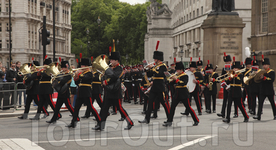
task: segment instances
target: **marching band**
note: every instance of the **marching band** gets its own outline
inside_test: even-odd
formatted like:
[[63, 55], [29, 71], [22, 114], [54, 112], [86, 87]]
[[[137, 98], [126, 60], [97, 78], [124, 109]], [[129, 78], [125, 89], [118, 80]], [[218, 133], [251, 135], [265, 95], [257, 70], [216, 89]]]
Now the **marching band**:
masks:
[[[31, 120], [40, 120], [40, 113], [44, 113], [44, 118], [48, 116], [47, 105], [49, 104], [54, 111], [53, 117], [46, 123], [54, 123], [62, 117], [59, 111], [64, 102], [73, 117], [70, 124], [66, 127], [75, 128], [79, 119], [79, 111], [83, 103], [87, 105], [87, 109], [82, 119], [90, 117], [91, 111], [98, 124], [92, 130], [104, 130], [106, 120], [109, 115], [109, 110], [111, 106], [119, 110], [121, 117], [120, 121], [126, 121], [127, 123], [125, 130], [130, 130], [134, 125], [132, 120], [122, 105], [123, 100], [128, 103], [139, 104], [143, 107], [144, 120], [140, 120], [139, 123], [150, 123], [151, 118], [157, 119], [157, 112], [161, 104], [164, 108], [167, 119], [164, 122], [163, 126], [167, 127], [172, 125], [176, 107], [180, 101], [183, 103], [186, 109], [182, 115], [191, 115], [194, 121], [194, 126], [199, 125], [199, 119], [191, 105], [192, 97], [195, 101], [198, 115], [202, 115], [202, 100], [204, 96], [205, 110], [206, 114], [216, 113], [216, 100], [218, 89], [223, 88], [223, 102], [221, 112], [216, 115], [223, 118], [222, 122], [229, 123], [231, 118], [230, 116], [233, 101], [235, 110], [234, 117], [238, 117], [238, 109], [242, 112], [245, 122], [249, 122], [249, 117], [245, 108], [245, 100], [247, 96], [248, 113], [255, 115], [254, 119], [261, 120], [262, 109], [265, 98], [268, 98], [272, 108], [273, 114], [273, 119], [276, 120], [276, 111], [274, 99], [274, 94], [273, 83], [275, 79], [275, 74], [274, 70], [270, 69], [270, 62], [268, 58], [262, 57], [262, 61], [263, 69], [260, 69], [257, 59], [246, 58], [245, 63], [245, 68], [242, 70], [242, 63], [233, 57], [233, 63], [231, 56], [224, 53], [223, 59], [225, 64], [220, 77], [216, 71], [217, 68], [208, 62], [205, 67], [200, 59], [196, 62], [191, 59], [189, 64], [189, 68], [185, 69], [183, 63], [174, 61], [169, 69], [163, 61], [163, 52], [158, 51], [158, 44], [153, 55], [154, 63], [146, 63], [134, 66], [125, 66], [120, 65], [120, 61], [121, 57], [119, 52], [111, 52], [109, 57], [105, 55], [100, 55], [93, 62], [93, 56], [90, 61], [88, 58], [80, 58], [79, 69], [71, 69], [68, 61], [53, 62], [49, 59], [45, 58], [41, 67], [37, 61], [25, 64], [20, 68], [20, 74], [24, 76], [24, 83], [27, 90], [27, 100], [24, 113], [19, 119], [27, 119], [31, 102], [33, 99], [38, 106], [36, 116]], [[70, 100], [70, 84], [73, 79], [78, 87], [76, 104], [73, 109]], [[58, 92], [58, 97], [56, 105], [53, 102], [51, 96], [54, 90]], [[101, 109], [99, 113], [92, 104], [96, 100]], [[258, 97], [258, 112], [256, 113], [256, 102]], [[220, 87], [216, 86], [220, 83]]]

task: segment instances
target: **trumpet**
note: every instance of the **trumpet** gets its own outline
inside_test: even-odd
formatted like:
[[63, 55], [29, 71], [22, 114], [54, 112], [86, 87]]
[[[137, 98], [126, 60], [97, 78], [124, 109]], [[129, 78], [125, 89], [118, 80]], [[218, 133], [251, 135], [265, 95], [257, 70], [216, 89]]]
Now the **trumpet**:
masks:
[[143, 68], [146, 69], [150, 69], [148, 68], [149, 66], [154, 64], [154, 62], [152, 62], [150, 63]]
[[171, 77], [177, 76], [177, 73], [173, 74], [171, 76], [167, 77], [167, 79], [170, 83], [171, 82], [174, 80], [170, 78], [173, 78]]

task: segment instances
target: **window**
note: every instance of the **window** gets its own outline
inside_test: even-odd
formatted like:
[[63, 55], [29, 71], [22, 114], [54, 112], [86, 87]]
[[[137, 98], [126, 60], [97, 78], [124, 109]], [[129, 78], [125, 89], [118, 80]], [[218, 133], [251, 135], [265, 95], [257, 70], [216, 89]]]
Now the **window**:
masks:
[[[9, 31], [9, 23], [7, 23], [6, 30], [7, 31]], [[12, 23], [11, 25], [11, 32], [12, 30]]]
[[199, 15], [199, 9], [197, 9], [197, 18]]
[[268, 0], [262, 0], [261, 11], [262, 15], [261, 13], [262, 17], [261, 15], [261, 32], [268, 32], [268, 7], [267, 3], [268, 5]]
[[2, 49], [2, 40], [0, 40], [0, 49]]
[[201, 8], [201, 15], [203, 15], [203, 5]]
[[193, 11], [193, 18], [195, 18], [195, 11]]
[[0, 22], [0, 32], [2, 32], [2, 24]]
[[1, 7], [2, 7], [0, 2], [0, 14], [1, 12]]

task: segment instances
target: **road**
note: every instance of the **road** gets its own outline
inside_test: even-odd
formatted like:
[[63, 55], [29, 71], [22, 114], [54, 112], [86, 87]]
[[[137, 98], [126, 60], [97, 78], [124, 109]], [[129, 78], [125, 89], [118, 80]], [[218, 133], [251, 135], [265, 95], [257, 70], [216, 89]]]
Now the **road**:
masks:
[[[120, 114], [108, 116], [105, 131], [93, 131], [91, 128], [95, 126], [96, 122], [91, 119], [94, 117], [87, 119], [83, 119], [77, 124], [77, 128], [73, 129], [66, 128], [65, 125], [69, 124], [71, 119], [68, 111], [62, 113], [63, 117], [55, 124], [48, 125], [45, 121], [50, 119], [51, 116], [45, 119], [41, 119], [40, 121], [20, 120], [16, 117], [0, 118], [0, 149], [45, 149], [57, 150], [62, 149], [86, 150], [95, 149], [105, 149], [120, 150], [124, 149], [141, 150], [141, 148], [149, 150], [157, 150], [199, 149], [225, 150], [242, 149], [275, 149], [275, 126], [276, 120], [273, 120], [273, 117], [270, 104], [265, 104], [261, 122], [253, 119], [251, 114], [248, 123], [243, 123], [243, 118], [241, 112], [239, 118], [231, 118], [231, 124], [222, 123], [222, 118], [217, 118], [216, 113], [208, 114], [204, 113], [199, 117], [201, 123], [195, 127], [192, 126], [192, 118], [180, 115], [180, 112], [184, 111], [183, 104], [179, 104], [176, 110], [173, 127], [163, 127], [162, 123], [166, 120], [165, 113], [162, 107], [158, 114], [158, 119], [152, 119], [149, 125], [143, 124], [139, 124], [137, 120], [141, 120], [145, 117], [141, 114], [142, 106], [133, 104], [123, 103], [123, 105], [136, 125], [131, 130], [127, 131], [122, 129], [126, 126], [126, 122], [119, 122]], [[221, 110], [221, 100], [217, 101], [217, 112]], [[80, 112], [81, 117], [84, 113], [84, 106]], [[195, 108], [195, 104], [193, 104], [192, 108]]]

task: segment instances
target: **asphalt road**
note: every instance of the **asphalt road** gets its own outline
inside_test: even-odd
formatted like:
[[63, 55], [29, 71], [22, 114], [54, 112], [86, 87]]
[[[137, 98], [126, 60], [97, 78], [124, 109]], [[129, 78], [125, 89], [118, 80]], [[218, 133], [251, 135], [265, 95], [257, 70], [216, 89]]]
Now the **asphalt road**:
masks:
[[[45, 121], [49, 120], [52, 115], [45, 119], [41, 119], [40, 121], [20, 120], [16, 117], [4, 118], [0, 118], [0, 149], [40, 149], [52, 150], [67, 149], [81, 150], [100, 149], [106, 149], [119, 150], [126, 149], [139, 150], [144, 149], [151, 150], [162, 150], [169, 149], [173, 150], [182, 149], [202, 149], [223, 150], [244, 149], [275, 149], [275, 144], [276, 140], [275, 135], [275, 126], [276, 120], [273, 120], [273, 117], [270, 104], [265, 104], [261, 121], [253, 120], [251, 115], [248, 123], [243, 123], [243, 118], [241, 112], [238, 118], [231, 119], [230, 124], [223, 123], [222, 118], [218, 118], [216, 113], [208, 114], [204, 113], [199, 117], [200, 121], [199, 125], [195, 127], [192, 126], [192, 118], [180, 115], [180, 112], [184, 111], [183, 104], [179, 104], [176, 110], [173, 127], [163, 127], [162, 123], [166, 120], [165, 113], [162, 107], [158, 114], [158, 119], [152, 119], [149, 125], [143, 124], [139, 124], [137, 120], [141, 120], [145, 117], [141, 114], [142, 106], [138, 105], [123, 103], [123, 105], [136, 125], [131, 130], [127, 131], [123, 129], [126, 125], [126, 122], [119, 122], [120, 114], [108, 116], [105, 131], [93, 131], [91, 128], [95, 126], [96, 122], [91, 119], [94, 117], [87, 119], [83, 119], [77, 124], [77, 128], [73, 129], [66, 128], [65, 125], [70, 123], [71, 118], [68, 112], [62, 112], [63, 117], [55, 124], [48, 125]], [[221, 100], [217, 101], [217, 112], [221, 111]], [[81, 117], [84, 113], [84, 108], [79, 112]], [[196, 109], [194, 103], [192, 107]]]

